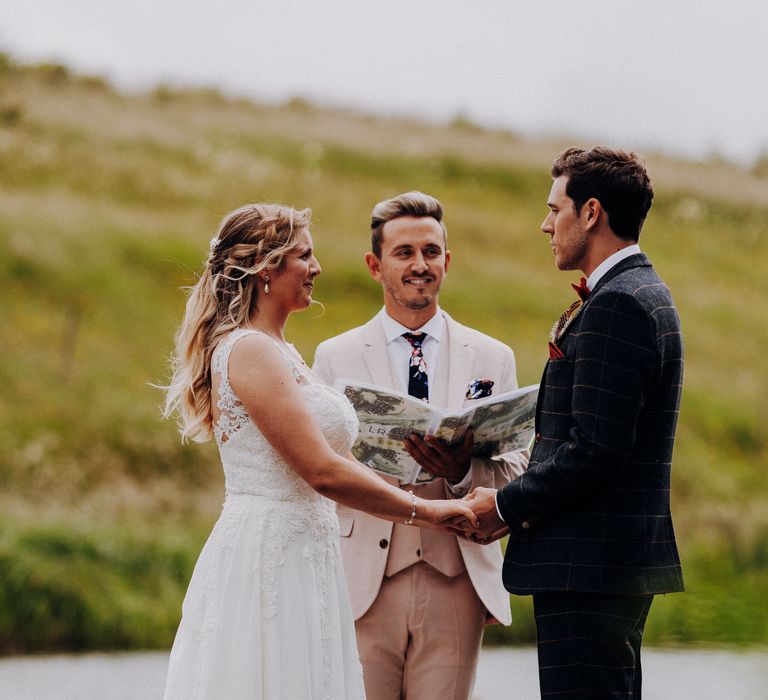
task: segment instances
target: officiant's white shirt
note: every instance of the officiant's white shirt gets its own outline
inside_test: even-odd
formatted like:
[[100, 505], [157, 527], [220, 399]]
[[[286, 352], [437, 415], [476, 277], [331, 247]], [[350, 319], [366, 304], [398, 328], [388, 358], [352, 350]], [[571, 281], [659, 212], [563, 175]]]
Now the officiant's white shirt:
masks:
[[[410, 330], [389, 316], [384, 307], [379, 314], [385, 336], [390, 364], [395, 378], [404, 393], [408, 393], [409, 375], [409, 365], [412, 347], [408, 341], [402, 337], [403, 333], [422, 332], [427, 335], [422, 344], [422, 352], [426, 366], [426, 371], [429, 381], [428, 390], [431, 395], [433, 382], [431, 378], [437, 377], [437, 368], [440, 343], [444, 335], [446, 324], [442, 310], [438, 307], [432, 318], [415, 331]], [[454, 485], [446, 480], [446, 484], [456, 496], [463, 496], [471, 484], [472, 470], [469, 468], [463, 479]]]
[[429, 396], [432, 390], [432, 378], [437, 376], [436, 370], [438, 361], [440, 343], [444, 335], [445, 327], [445, 320], [439, 306], [431, 319], [414, 331], [407, 328], [389, 316], [384, 307], [379, 315], [384, 331], [391, 368], [401, 391], [408, 394], [409, 376], [409, 366], [412, 349], [410, 343], [401, 336], [405, 333], [417, 333], [421, 332], [427, 335], [422, 344], [422, 352], [426, 366], [426, 372], [429, 383]]

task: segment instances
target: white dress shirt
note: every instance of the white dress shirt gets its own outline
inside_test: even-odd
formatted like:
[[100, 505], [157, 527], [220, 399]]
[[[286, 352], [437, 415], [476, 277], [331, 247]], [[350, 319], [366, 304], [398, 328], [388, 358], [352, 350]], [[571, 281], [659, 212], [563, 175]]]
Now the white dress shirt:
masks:
[[[402, 337], [403, 333], [414, 333], [423, 332], [427, 335], [422, 344], [422, 349], [428, 380], [428, 392], [431, 394], [437, 367], [440, 343], [444, 335], [445, 327], [445, 319], [439, 306], [434, 316], [417, 330], [412, 331], [390, 317], [384, 308], [379, 313], [385, 336], [391, 366], [396, 379], [404, 393], [408, 393], [409, 375], [409, 364], [412, 350], [412, 346], [406, 339]], [[456, 484], [452, 484], [446, 480], [448, 486], [454, 494], [461, 497], [467, 493], [472, 480], [472, 470], [469, 468], [463, 479]]]
[[638, 244], [633, 244], [622, 249], [611, 255], [599, 264], [590, 275], [587, 280], [587, 286], [591, 291], [597, 283], [608, 271], [622, 260], [633, 255], [641, 252], [640, 248]]
[[388, 353], [393, 373], [401, 391], [408, 394], [409, 376], [409, 365], [413, 346], [401, 335], [405, 333], [425, 333], [426, 337], [421, 345], [428, 379], [428, 388], [430, 395], [432, 388], [432, 378], [437, 377], [436, 370], [439, 354], [439, 346], [444, 334], [445, 321], [439, 306], [434, 316], [419, 328], [413, 331], [407, 328], [389, 316], [385, 309], [381, 309], [380, 316], [386, 340]]

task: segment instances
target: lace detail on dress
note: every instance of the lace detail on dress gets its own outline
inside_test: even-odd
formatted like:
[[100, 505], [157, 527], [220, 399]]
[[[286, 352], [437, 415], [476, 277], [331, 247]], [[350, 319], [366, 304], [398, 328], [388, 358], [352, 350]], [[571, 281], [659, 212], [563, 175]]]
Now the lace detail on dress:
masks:
[[306, 385], [310, 383], [308, 376], [301, 370], [298, 363], [304, 364], [303, 360], [294, 348], [292, 354], [272, 337], [267, 334], [255, 329], [236, 329], [229, 334], [215, 349], [212, 356], [212, 372], [220, 375], [219, 397], [216, 405], [220, 410], [220, 417], [213, 427], [214, 437], [219, 445], [228, 441], [233, 435], [250, 422], [250, 418], [244, 406], [234, 392], [229, 382], [228, 366], [230, 354], [235, 343], [241, 338], [250, 334], [261, 334], [271, 339], [290, 367], [296, 382], [301, 385]]
[[[229, 357], [236, 342], [248, 334], [262, 332], [252, 329], [237, 329], [221, 341], [213, 354], [211, 367], [220, 377], [218, 406], [222, 414], [213, 428], [224, 468], [227, 496], [221, 515], [214, 531], [218, 549], [229, 556], [241, 530], [252, 527], [255, 534], [250, 550], [254, 553], [252, 573], [260, 583], [261, 613], [266, 620], [275, 617], [281, 608], [280, 593], [280, 571], [290, 547], [301, 540], [301, 556], [311, 567], [318, 598], [321, 619], [325, 697], [329, 691], [332, 640], [328, 631], [328, 571], [339, 558], [338, 525], [333, 503], [316, 492], [288, 465], [262, 434], [229, 384]], [[276, 346], [288, 363], [326, 440], [339, 455], [350, 451], [358, 430], [358, 421], [354, 410], [346, 397], [328, 386], [311, 381], [303, 369], [303, 361], [297, 352], [288, 350], [275, 341]], [[205, 586], [207, 599], [201, 629], [204, 638], [214, 633], [219, 618], [218, 611], [222, 603], [220, 589], [221, 571], [215, 566], [209, 570]]]
[[245, 408], [233, 392], [229, 383], [228, 368], [229, 357], [233, 346], [238, 339], [247, 335], [248, 331], [240, 329], [233, 332], [228, 336], [215, 348], [212, 356], [211, 367], [212, 372], [219, 374], [221, 378], [219, 389], [219, 397], [216, 405], [220, 410], [220, 415], [214, 426], [214, 436], [218, 444], [225, 442], [244, 425], [250, 420]]
[[[364, 696], [339, 548], [338, 524], [333, 503], [313, 490], [281, 457], [251, 419], [229, 384], [228, 360], [236, 340], [257, 330], [237, 329], [222, 340], [212, 355], [212, 371], [220, 375], [218, 406], [222, 414], [213, 428], [225, 472], [226, 496], [222, 512], [201, 555], [186, 598], [184, 617], [172, 654], [170, 692], [167, 698], [221, 698], [220, 683], [242, 683], [248, 690], [230, 692], [227, 697], [283, 698], [282, 680], [274, 680], [274, 690], [264, 691], [280, 673], [280, 663], [270, 662], [271, 654], [295, 647], [317, 662], [304, 669], [311, 690], [305, 700], [361, 700]], [[331, 448], [339, 454], [348, 453], [358, 432], [357, 416], [347, 398], [332, 388], [312, 381], [298, 353], [276, 344], [291, 368], [313, 417]], [[254, 690], [249, 685], [255, 661], [261, 675]], [[242, 662], [241, 673], [218, 675], [219, 668], [231, 668]], [[309, 634], [309, 629], [318, 631], [317, 637]]]
[[[315, 576], [320, 612], [320, 626], [322, 637], [322, 649], [324, 700], [333, 700], [330, 696], [331, 672], [331, 650], [333, 643], [328, 616], [329, 605], [328, 596], [328, 571], [332, 569], [334, 557], [340, 557], [338, 521], [333, 510], [334, 517], [332, 522], [328, 518], [312, 520], [312, 542], [304, 547], [303, 557], [311, 563]], [[331, 542], [332, 546], [317, 547], [315, 542]]]
[[213, 352], [211, 363], [211, 370], [222, 378], [219, 387], [219, 397], [216, 404], [220, 411], [220, 415], [213, 428], [214, 436], [219, 446], [227, 441], [237, 432], [249, 422], [250, 418], [244, 406], [233, 391], [229, 382], [228, 366], [230, 354], [235, 343], [244, 336], [255, 333], [264, 334], [252, 329], [236, 329], [220, 342]]

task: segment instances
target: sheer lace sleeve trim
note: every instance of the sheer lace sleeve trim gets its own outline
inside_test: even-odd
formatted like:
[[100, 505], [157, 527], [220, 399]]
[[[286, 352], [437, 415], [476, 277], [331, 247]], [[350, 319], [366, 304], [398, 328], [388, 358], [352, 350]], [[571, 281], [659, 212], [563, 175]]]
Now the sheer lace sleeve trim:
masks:
[[250, 418], [244, 406], [233, 390], [229, 382], [228, 367], [229, 359], [232, 349], [237, 341], [241, 338], [251, 334], [260, 334], [270, 339], [291, 368], [295, 380], [300, 384], [307, 383], [306, 375], [302, 373], [297, 364], [299, 355], [295, 358], [273, 338], [267, 334], [255, 329], [236, 329], [223, 339], [215, 349], [212, 356], [212, 372], [217, 373], [221, 378], [217, 406], [220, 410], [220, 416], [213, 429], [216, 441], [220, 444], [225, 443], [250, 422]]

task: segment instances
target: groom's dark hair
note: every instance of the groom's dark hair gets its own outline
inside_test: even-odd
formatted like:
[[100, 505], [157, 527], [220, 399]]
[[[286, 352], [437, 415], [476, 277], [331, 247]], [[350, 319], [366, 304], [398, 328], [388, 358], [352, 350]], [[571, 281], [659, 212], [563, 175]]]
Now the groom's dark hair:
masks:
[[436, 198], [418, 191], [410, 191], [380, 202], [373, 207], [371, 225], [371, 248], [373, 253], [377, 258], [381, 258], [381, 246], [384, 226], [388, 221], [405, 216], [422, 217], [432, 217], [440, 224], [447, 243], [447, 231], [442, 219], [443, 214], [441, 204]]
[[593, 198], [598, 200], [607, 214], [609, 226], [615, 235], [626, 240], [637, 241], [644, 221], [653, 201], [654, 192], [644, 164], [635, 153], [598, 146], [589, 151], [579, 148], [569, 148], [555, 159], [551, 171], [552, 178], [567, 176], [566, 195], [573, 200], [577, 215], [588, 199]]

